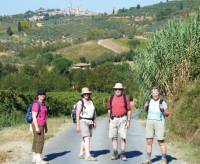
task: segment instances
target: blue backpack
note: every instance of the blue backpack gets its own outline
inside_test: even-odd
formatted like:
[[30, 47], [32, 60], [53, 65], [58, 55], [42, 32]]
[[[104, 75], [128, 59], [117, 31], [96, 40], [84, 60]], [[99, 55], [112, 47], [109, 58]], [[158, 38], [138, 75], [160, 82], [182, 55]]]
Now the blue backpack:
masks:
[[[26, 122], [30, 124], [30, 122], [31, 124], [33, 120], [32, 115], [32, 107], [33, 103], [31, 104], [29, 104], [26, 109], [25, 118]], [[40, 113], [41, 107], [40, 103], [37, 101], [34, 102], [37, 103], [39, 106], [39, 110], [37, 114], [37, 118], [39, 113]]]

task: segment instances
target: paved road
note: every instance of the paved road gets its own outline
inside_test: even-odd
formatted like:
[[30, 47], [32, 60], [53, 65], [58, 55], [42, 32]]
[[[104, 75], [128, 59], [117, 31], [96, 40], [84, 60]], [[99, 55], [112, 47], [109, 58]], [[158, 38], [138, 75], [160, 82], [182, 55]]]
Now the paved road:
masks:
[[[145, 130], [143, 126], [138, 123], [136, 119], [138, 113], [134, 113], [133, 116], [131, 129], [129, 129], [128, 134], [128, 142], [127, 146], [126, 153], [128, 160], [125, 162], [120, 160], [114, 161], [110, 161], [111, 151], [111, 143], [108, 137], [108, 120], [104, 119], [98, 120], [97, 124], [97, 128], [93, 134], [91, 149], [93, 154], [98, 158], [98, 162], [88, 162], [83, 160], [79, 160], [78, 156], [79, 154], [80, 137], [75, 131], [75, 125], [72, 126], [64, 131], [59, 135], [55, 138], [50, 141], [45, 147], [44, 153], [51, 164], [84, 164], [88, 163], [103, 164], [124, 164], [122, 163], [131, 164], [141, 164], [145, 156]], [[154, 143], [153, 151], [152, 155], [153, 161], [155, 164], [159, 163], [160, 157], [159, 155], [160, 153], [157, 143]], [[182, 162], [176, 159], [173, 155], [169, 155], [168, 158], [170, 164], [182, 164]]]

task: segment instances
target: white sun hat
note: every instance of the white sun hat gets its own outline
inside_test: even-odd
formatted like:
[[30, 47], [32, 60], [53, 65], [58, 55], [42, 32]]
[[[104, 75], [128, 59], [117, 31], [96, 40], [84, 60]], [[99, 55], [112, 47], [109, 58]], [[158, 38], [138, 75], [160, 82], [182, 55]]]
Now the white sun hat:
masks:
[[114, 87], [112, 88], [115, 89], [124, 89], [124, 88], [122, 83], [116, 83]]
[[83, 89], [82, 87], [81, 94], [81, 95], [86, 94], [91, 94], [92, 92], [88, 89], [90, 88], [85, 87]]

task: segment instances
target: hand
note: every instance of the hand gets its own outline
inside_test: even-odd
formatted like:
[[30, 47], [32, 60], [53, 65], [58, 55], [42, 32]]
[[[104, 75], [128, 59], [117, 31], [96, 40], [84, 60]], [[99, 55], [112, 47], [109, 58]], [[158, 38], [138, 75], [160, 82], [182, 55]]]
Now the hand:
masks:
[[36, 133], [39, 134], [41, 133], [39, 128], [37, 126], [36, 131]]
[[31, 123], [29, 127], [29, 131], [33, 136], [33, 129]]
[[146, 102], [144, 106], [146, 109], [149, 105], [148, 102]]
[[93, 123], [93, 128], [96, 129], [96, 122]]
[[80, 131], [80, 123], [77, 123], [76, 128], [77, 133], [81, 132]]
[[45, 129], [45, 133], [49, 132], [48, 131], [48, 127], [46, 125], [44, 131]]
[[129, 119], [126, 123], [126, 125], [125, 125], [127, 129], [130, 128], [130, 121]]

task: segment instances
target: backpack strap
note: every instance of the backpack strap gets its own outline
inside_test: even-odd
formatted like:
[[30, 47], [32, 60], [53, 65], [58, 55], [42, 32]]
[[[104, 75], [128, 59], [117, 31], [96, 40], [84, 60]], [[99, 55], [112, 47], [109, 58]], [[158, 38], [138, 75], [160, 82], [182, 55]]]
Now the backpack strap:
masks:
[[124, 103], [126, 111], [128, 111], [127, 103], [126, 96], [127, 95], [123, 94]]
[[84, 107], [84, 103], [83, 99], [80, 99], [82, 105], [81, 107], [81, 111], [80, 114], [82, 112]]
[[[164, 101], [163, 99], [162, 99], [160, 99], [159, 104], [159, 108], [160, 106], [160, 104], [161, 106]], [[160, 107], [160, 110], [163, 114], [163, 109], [162, 111]]]
[[[128, 111], [127, 102], [126, 95], [125, 94], [121, 95], [123, 96], [124, 103], [126, 111]], [[112, 116], [112, 103], [114, 95], [113, 94], [110, 98], [110, 116]]]
[[39, 109], [37, 113], [36, 117], [36, 119], [41, 111], [41, 103], [40, 105], [39, 101], [35, 101], [35, 103], [37, 103], [39, 107]]
[[151, 101], [151, 98], [148, 98], [147, 101], [148, 105], [146, 111], [148, 113], [150, 101]]

